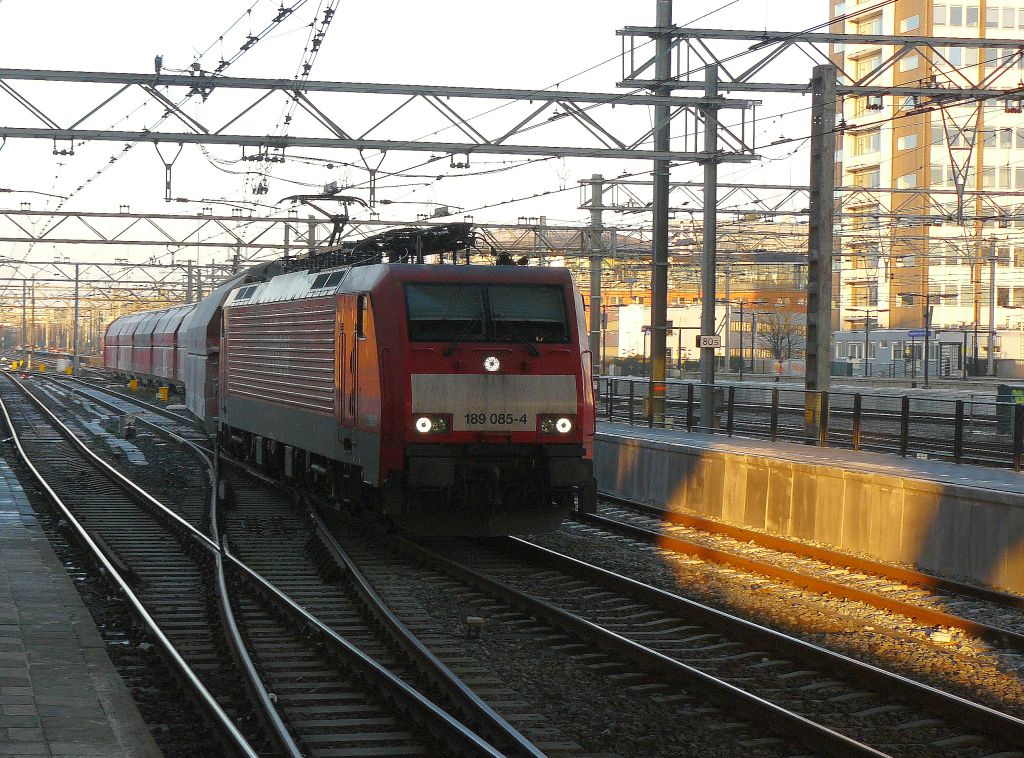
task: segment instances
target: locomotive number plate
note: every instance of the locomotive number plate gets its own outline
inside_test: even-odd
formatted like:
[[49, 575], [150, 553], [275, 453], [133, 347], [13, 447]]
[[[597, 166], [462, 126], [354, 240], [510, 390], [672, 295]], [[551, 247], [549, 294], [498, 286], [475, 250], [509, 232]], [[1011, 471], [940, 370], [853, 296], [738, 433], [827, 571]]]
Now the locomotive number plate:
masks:
[[466, 430], [500, 430], [533, 431], [536, 422], [532, 414], [508, 412], [471, 412], [462, 414], [455, 428]]

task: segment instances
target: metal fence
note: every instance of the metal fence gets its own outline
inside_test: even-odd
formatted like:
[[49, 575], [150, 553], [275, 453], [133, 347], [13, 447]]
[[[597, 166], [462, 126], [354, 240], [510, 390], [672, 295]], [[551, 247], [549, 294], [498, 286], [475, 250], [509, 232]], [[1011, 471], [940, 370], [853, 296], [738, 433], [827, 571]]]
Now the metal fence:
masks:
[[[1024, 405], [987, 401], [872, 393], [818, 392], [761, 385], [705, 385], [689, 382], [669, 382], [666, 387], [665, 421], [656, 425], [693, 431], [865, 450], [1020, 470], [1024, 461]], [[647, 411], [648, 381], [636, 378], [598, 377], [596, 398], [599, 419], [637, 425], [656, 426]], [[713, 402], [715, 423], [712, 429], [700, 428], [701, 404]], [[807, 423], [815, 418], [819, 407], [821, 424]]]

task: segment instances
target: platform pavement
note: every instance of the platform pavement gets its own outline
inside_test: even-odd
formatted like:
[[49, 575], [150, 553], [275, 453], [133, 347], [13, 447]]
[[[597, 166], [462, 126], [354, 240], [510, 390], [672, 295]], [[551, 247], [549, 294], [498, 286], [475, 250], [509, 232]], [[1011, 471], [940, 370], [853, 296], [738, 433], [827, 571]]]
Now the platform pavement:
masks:
[[688, 447], [730, 454], [768, 457], [873, 474], [881, 474], [949, 485], [956, 485], [1024, 495], [1024, 473], [1018, 473], [1013, 470], [906, 457], [888, 454], [832, 447], [821, 447], [788, 442], [720, 435], [606, 422], [599, 422], [597, 426], [598, 433], [632, 437], [669, 444], [684, 444]]
[[0, 756], [65, 756], [105, 758], [162, 756], [124, 683], [114, 668], [95, 624], [42, 531], [18, 481], [7, 462], [0, 457]]

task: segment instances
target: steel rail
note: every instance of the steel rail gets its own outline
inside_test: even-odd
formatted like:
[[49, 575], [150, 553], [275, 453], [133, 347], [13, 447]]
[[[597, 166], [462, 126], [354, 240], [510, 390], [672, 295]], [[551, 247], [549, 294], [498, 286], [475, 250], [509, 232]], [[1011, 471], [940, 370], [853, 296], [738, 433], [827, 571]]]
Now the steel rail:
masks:
[[[221, 547], [215, 551], [218, 567], [222, 570], [225, 564], [245, 578], [270, 601], [316, 633], [355, 669], [372, 681], [400, 692], [411, 691], [398, 699], [403, 700], [428, 721], [451, 718], [430, 701], [339, 635], [335, 633], [231, 554], [226, 535], [220, 535], [218, 524], [218, 488], [219, 476], [214, 474], [211, 498], [211, 523], [212, 541]], [[261, 709], [265, 711], [273, 726], [271, 732], [286, 755], [301, 755], [269, 697], [244, 646], [240, 644], [234, 652], [250, 680], [250, 688]], [[451, 746], [466, 754], [481, 754], [474, 742], [483, 743], [490, 751], [490, 746], [457, 720], [451, 719], [459, 728], [450, 730], [444, 725], [432, 724], [431, 731], [436, 735], [448, 740]], [[224, 586], [221, 611], [233, 634], [238, 634], [226, 589], [226, 580], [222, 573], [218, 578], [218, 583]], [[202, 449], [171, 431], [142, 419], [138, 419], [155, 430], [186, 444], [206, 461], [211, 461]], [[520, 735], [518, 739], [526, 745], [533, 746]], [[124, 396], [126, 400], [139, 403], [136, 398]], [[108, 392], [104, 388], [96, 387], [97, 391]], [[457, 733], [453, 741], [450, 731]], [[104, 401], [90, 398], [100, 404]], [[509, 724], [512, 733], [518, 734]], [[485, 750], [482, 754], [493, 754]]]
[[981, 729], [995, 738], [1024, 746], [1024, 720], [839, 653], [643, 583], [524, 540], [512, 537], [507, 539], [511, 547], [522, 554], [567, 572], [610, 587], [626, 595], [640, 599], [665, 611], [676, 614], [694, 615], [732, 634], [740, 633], [750, 639], [782, 649], [786, 652], [832, 671], [838, 670], [875, 689], [888, 693], [899, 690], [907, 702], [933, 708], [951, 716], [971, 729]]
[[730, 707], [741, 706], [751, 719], [761, 718], [769, 728], [787, 737], [800, 739], [833, 756], [871, 756], [875, 758], [886, 755], [871, 747], [719, 679], [696, 668], [680, 662], [541, 599], [527, 595], [498, 580], [491, 578], [405, 538], [396, 538], [396, 542], [409, 553], [458, 577], [494, 596], [499, 597], [525, 612], [601, 647], [632, 659], [648, 670], [655, 671], [686, 687], [704, 692], [711, 698]]
[[[71, 380], [118, 398], [141, 405], [147, 410], [175, 421], [194, 429], [198, 429], [198, 419], [182, 415], [119, 391], [108, 388], [100, 384], [75, 376]], [[61, 382], [67, 380], [56, 377], [55, 381]]]
[[246, 689], [250, 698], [255, 704], [274, 743], [282, 755], [292, 758], [302, 758], [303, 754], [275, 706], [270, 694], [251, 657], [236, 621], [227, 584], [223, 553], [225, 544], [221, 537], [219, 527], [219, 474], [215, 458], [211, 459], [197, 447], [170, 431], [164, 430], [167, 435], [185, 443], [205, 461], [209, 464], [208, 471], [211, 479], [210, 500], [210, 524], [211, 536], [221, 549], [214, 553], [218, 599], [218, 609], [229, 640], [229, 648], [236, 665], [244, 673]]
[[[186, 446], [206, 464], [210, 481], [211, 502], [210, 506], [211, 534], [208, 538], [192, 525], [182, 520], [190, 529], [194, 538], [207, 538], [211, 542], [201, 544], [211, 552], [215, 567], [215, 584], [217, 592], [217, 605], [224, 628], [226, 641], [235, 663], [243, 674], [245, 686], [271, 738], [284, 755], [294, 758], [301, 758], [301, 753], [273, 705], [269, 693], [247, 651], [234, 617], [223, 569], [217, 526], [217, 507], [218, 499], [216, 470], [212, 459], [199, 447], [170, 431], [156, 428]], [[94, 454], [84, 442], [23, 385], [14, 382], [50, 419], [61, 434], [93, 459], [94, 465], [122, 486], [131, 485], [129, 491], [134, 497], [143, 491], [111, 465]], [[147, 494], [147, 510], [165, 520], [170, 516], [178, 517], [169, 508]], [[61, 381], [48, 377], [46, 379], [59, 385]], [[148, 425], [153, 426], [143, 419], [138, 419]]]
[[582, 522], [598, 526], [673, 552], [692, 556], [769, 577], [808, 590], [866, 604], [878, 609], [912, 618], [922, 623], [959, 629], [984, 641], [1013, 646], [1024, 651], [1024, 634], [983, 623], [829, 580], [807, 575], [800, 572], [691, 542], [681, 538], [595, 514], [578, 514], [577, 518]]
[[1011, 593], [942, 577], [916, 570], [885, 563], [793, 540], [670, 510], [663, 507], [632, 500], [601, 491], [599, 497], [620, 506], [678, 525], [725, 536], [774, 550], [850, 568], [931, 590], [947, 592], [986, 601], [1016, 610], [1024, 610], [1024, 597]]
[[434, 735], [444, 740], [459, 754], [497, 757], [504, 755], [455, 718], [322, 622], [235, 557], [225, 543], [224, 557], [227, 567], [283, 613], [310, 629], [331, 653], [347, 661], [351, 667], [382, 690], [390, 693], [395, 704], [416, 715], [419, 722], [431, 730]]
[[[78, 539], [88, 550], [107, 573], [129, 605], [133, 614], [152, 636], [161, 651], [203, 713], [207, 716], [227, 747], [251, 758], [258, 758], [258, 754], [237, 728], [196, 674], [167, 637], [105, 553], [97, 544], [32, 462], [22, 444], [5, 402], [0, 397], [0, 407], [19, 455], [52, 501], [57, 506], [66, 522], [72, 527]], [[8, 378], [12, 383], [32, 398], [20, 384]]]
[[384, 627], [405, 653], [440, 689], [463, 716], [471, 719], [475, 728], [489, 739], [510, 746], [514, 755], [527, 755], [542, 758], [545, 754], [485, 702], [422, 643], [387, 605], [355, 563], [338, 542], [312, 503], [307, 503], [319, 539], [338, 566], [342, 568], [364, 605], [380, 625]]

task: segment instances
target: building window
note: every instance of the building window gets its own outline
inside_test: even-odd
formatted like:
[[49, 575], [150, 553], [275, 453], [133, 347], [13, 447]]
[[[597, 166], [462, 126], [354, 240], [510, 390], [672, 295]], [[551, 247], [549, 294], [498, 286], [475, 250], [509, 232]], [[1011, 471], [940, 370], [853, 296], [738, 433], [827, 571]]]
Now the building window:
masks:
[[860, 58], [855, 61], [855, 74], [858, 79], [863, 78], [878, 68], [882, 62], [881, 53], [878, 52], [871, 55]]
[[947, 9], [945, 4], [939, 4], [937, 3], [933, 5], [933, 25], [945, 25], [947, 22]]
[[916, 187], [916, 173], [909, 173], [898, 178], [896, 184], [898, 189], [908, 189]]
[[951, 5], [949, 8], [949, 25], [954, 26], [963, 26], [964, 20], [963, 5]]
[[880, 13], [876, 15], [855, 21], [856, 33], [861, 34], [881, 34], [882, 30], [882, 17]]
[[834, 17], [840, 17], [845, 15], [845, 2], [839, 2], [834, 5]]
[[849, 358], [854, 359], [863, 359], [863, 344], [859, 342], [851, 342], [849, 345]]
[[916, 54], [911, 54], [906, 56], [899, 61], [899, 71], [904, 72], [917, 69], [919, 64], [919, 56]]
[[1006, 28], [1011, 29], [1016, 27], [1016, 9], [1012, 7], [1005, 7], [1002, 9], [1001, 24], [1002, 28]]
[[995, 185], [996, 173], [995, 167], [983, 167], [982, 184], [984, 188], [994, 188]]
[[920, 21], [919, 16], [915, 15], [904, 19], [900, 23], [900, 32], [906, 32], [918, 29], [920, 25]]
[[900, 294], [901, 300], [901, 304], [904, 306], [913, 306], [914, 302], [914, 296], [911, 294]]
[[976, 28], [979, 24], [979, 6], [970, 6], [969, 4], [966, 8], [966, 12], [965, 17], [966, 23], [965, 25], [969, 28]]
[[854, 112], [857, 117], [862, 116], [869, 112], [882, 110], [883, 106], [881, 95], [869, 95], [864, 97], [859, 97], [855, 99]]
[[996, 249], [996, 257], [997, 265], [1005, 267], [1010, 265], [1010, 247], [1006, 246], [1001, 246]]
[[1017, 189], [1024, 189], [1024, 168], [1019, 167], [1015, 169], [1015, 180]]
[[918, 138], [916, 134], [909, 134], [899, 137], [897, 140], [897, 146], [898, 150], [912, 150], [917, 148], [918, 144]]
[[995, 68], [1002, 63], [1000, 48], [994, 48], [990, 47], [984, 49], [982, 53], [984, 57], [983, 61], [985, 68]]
[[1002, 307], [1006, 307], [1010, 305], [1010, 287], [997, 287], [997, 306]]
[[858, 156], [880, 151], [881, 146], [881, 141], [880, 130], [874, 130], [874, 131], [855, 134], [854, 137], [853, 154]]
[[983, 130], [983, 142], [986, 147], [997, 147], [997, 131], [993, 129]]
[[836, 358], [848, 358], [848, 343], [844, 342], [836, 342]]
[[1012, 148], [1013, 142], [1013, 129], [1009, 128], [999, 129], [999, 135], [1000, 147], [1005, 148]]
[[852, 179], [854, 186], [869, 188], [875, 188], [880, 187], [880, 170], [877, 168], [864, 171], [852, 172]]
[[1009, 189], [1011, 186], [1011, 168], [1008, 166], [1004, 166], [999, 168], [999, 187], [1002, 189]]
[[999, 22], [999, 8], [989, 6], [986, 10], [986, 28], [998, 28]]

